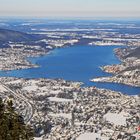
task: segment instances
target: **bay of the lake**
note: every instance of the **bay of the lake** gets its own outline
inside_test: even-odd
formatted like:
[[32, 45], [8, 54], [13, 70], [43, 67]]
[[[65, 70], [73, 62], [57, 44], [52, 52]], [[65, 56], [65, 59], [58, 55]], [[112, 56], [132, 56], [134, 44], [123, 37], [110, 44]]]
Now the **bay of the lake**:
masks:
[[113, 51], [116, 48], [121, 46], [90, 46], [86, 45], [88, 46], [75, 46], [56, 49], [52, 50], [48, 55], [32, 58], [28, 58], [32, 63], [37, 64], [41, 67], [35, 68], [26, 69], [18, 70], [14, 70], [6, 72], [0, 71], [0, 76], [10, 76], [26, 78], [61, 78], [67, 80], [75, 81], [79, 81], [84, 83], [84, 86], [96, 86], [96, 87], [109, 89], [122, 92], [131, 95], [135, 95], [139, 93], [140, 93], [140, 88], [128, 86], [127, 85], [111, 83], [100, 83], [90, 82], [90, 79], [98, 77], [106, 76], [110, 76], [111, 74], [106, 73], [102, 71], [99, 67], [105, 65], [109, 65], [116, 64], [120, 63], [119, 59], [116, 57]]

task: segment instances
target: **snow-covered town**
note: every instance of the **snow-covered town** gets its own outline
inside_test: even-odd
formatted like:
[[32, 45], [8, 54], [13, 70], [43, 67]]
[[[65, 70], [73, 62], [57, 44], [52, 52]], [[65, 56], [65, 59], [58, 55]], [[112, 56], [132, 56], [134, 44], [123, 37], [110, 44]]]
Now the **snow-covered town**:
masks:
[[139, 136], [137, 128], [138, 128], [140, 107], [139, 96], [132, 96], [124, 95], [120, 93], [104, 89], [99, 89], [95, 87], [79, 87], [83, 83], [70, 82], [59, 79], [55, 80], [47, 79], [30, 79], [8, 78], [1, 78], [0, 89], [0, 96], [5, 100], [15, 100], [16, 102], [15, 106], [17, 111], [21, 113], [24, 117], [26, 122], [31, 124], [34, 128], [36, 133], [36, 137], [41, 137], [48, 140], [55, 140], [60, 139], [64, 140], [73, 139], [82, 140], [92, 136], [92, 139], [102, 139], [106, 140], [115, 139], [132, 139], [136, 140]]
[[[37, 140], [140, 140], [140, 134], [139, 130], [140, 126], [140, 97], [139, 93], [140, 83], [140, 33], [131, 33], [131, 29], [135, 30], [139, 28], [139, 24], [109, 23], [96, 21], [96, 23], [87, 21], [84, 23], [81, 21], [77, 23], [72, 21], [68, 25], [64, 22], [53, 21], [50, 25], [37, 23], [23, 22], [14, 23], [14, 26], [9, 24], [6, 29], [0, 29], [0, 97], [4, 102], [9, 101], [14, 101], [14, 108], [17, 113], [23, 116], [25, 123], [31, 126], [35, 132], [34, 139]], [[60, 58], [59, 52], [58, 50], [70, 48], [76, 48], [81, 47], [82, 52], [78, 53], [74, 50], [68, 54], [66, 50], [64, 57]], [[49, 65], [47, 65], [47, 56], [53, 58], [56, 54], [56, 59], [61, 59], [55, 63], [50, 61], [50, 66], [55, 65], [56, 63], [55, 69], [48, 73]], [[59, 73], [64, 72], [61, 68], [57, 71], [58, 64], [62, 64], [64, 62], [66, 63], [65, 71], [72, 70], [67, 74], [66, 79], [62, 76], [65, 74], [59, 75]], [[30, 58], [40, 58], [43, 57], [42, 61], [42, 65], [36, 61], [31, 61]], [[124, 88], [124, 93], [116, 89], [119, 84]], [[79, 67], [78, 63], [84, 64], [91, 63], [90, 66], [80, 67]], [[97, 65], [93, 72], [87, 72], [87, 67], [92, 71], [95, 64]], [[64, 60], [69, 54], [71, 59], [65, 61]], [[74, 72], [81, 73], [79, 77], [73, 74]], [[134, 92], [131, 94], [127, 93], [130, 88]], [[0, 27], [4, 28], [6, 23], [4, 25], [3, 21], [0, 25]], [[74, 61], [77, 62], [78, 67], [74, 67]], [[114, 90], [110, 88], [115, 84]], [[45, 76], [41, 74], [45, 71]], [[90, 48], [99, 48], [93, 50]], [[108, 48], [112, 48], [112, 50], [107, 50]], [[45, 64], [45, 70], [42, 69]], [[127, 90], [125, 86], [130, 87]], [[93, 55], [99, 56], [94, 58]], [[58, 51], [53, 54], [56, 49]], [[99, 54], [103, 52], [103, 56]], [[84, 57], [88, 59], [80, 59]], [[101, 87], [103, 84], [105, 88]], [[50, 74], [55, 73], [53, 76]], [[110, 63], [107, 62], [109, 59]], [[13, 71], [14, 75], [11, 74]]]

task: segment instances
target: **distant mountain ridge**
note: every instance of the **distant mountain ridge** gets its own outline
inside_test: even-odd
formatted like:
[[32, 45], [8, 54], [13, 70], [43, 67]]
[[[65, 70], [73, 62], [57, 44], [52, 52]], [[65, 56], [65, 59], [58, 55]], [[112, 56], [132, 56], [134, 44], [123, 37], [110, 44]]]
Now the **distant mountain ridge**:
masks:
[[0, 42], [6, 42], [11, 41], [15, 42], [18, 41], [16, 42], [21, 41], [33, 41], [38, 40], [38, 37], [36, 35], [32, 35], [25, 33], [17, 31], [6, 29], [0, 29]]

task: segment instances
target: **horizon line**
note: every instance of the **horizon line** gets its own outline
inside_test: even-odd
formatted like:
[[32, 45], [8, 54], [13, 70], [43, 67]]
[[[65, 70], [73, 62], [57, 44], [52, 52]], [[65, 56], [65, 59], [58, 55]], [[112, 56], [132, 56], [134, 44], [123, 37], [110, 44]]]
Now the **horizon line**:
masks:
[[53, 19], [94, 19], [103, 20], [100, 18], [107, 19], [119, 19], [123, 20], [128, 19], [135, 19], [140, 20], [140, 16], [36, 16], [32, 15], [34, 16], [30, 15], [20, 15], [18, 16], [14, 15], [16, 16], [12, 15], [14, 16], [10, 15], [11, 16], [5, 15], [0, 15], [0, 18], [4, 18], [7, 19], [5, 18], [18, 19], [22, 18], [26, 19], [30, 19], [28, 18], [33, 19], [42, 19], [46, 18]]

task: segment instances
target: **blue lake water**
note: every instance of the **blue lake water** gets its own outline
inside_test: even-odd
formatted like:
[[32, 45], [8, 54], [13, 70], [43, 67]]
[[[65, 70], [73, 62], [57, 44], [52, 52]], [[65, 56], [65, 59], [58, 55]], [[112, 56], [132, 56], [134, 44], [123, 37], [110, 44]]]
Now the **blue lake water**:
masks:
[[96, 86], [96, 87], [109, 89], [122, 92], [130, 95], [134, 95], [140, 93], [140, 88], [133, 87], [121, 84], [109, 83], [96, 83], [90, 82], [90, 79], [97, 77], [106, 76], [110, 76], [111, 74], [106, 73], [102, 71], [99, 67], [100, 66], [111, 64], [116, 64], [121, 63], [115, 55], [114, 56], [113, 49], [117, 47], [115, 46], [106, 47], [94, 46], [96, 47], [90, 46], [74, 46], [72, 47], [62, 48], [51, 51], [49, 55], [33, 58], [29, 58], [29, 59], [32, 63], [40, 65], [40, 67], [38, 68], [33, 68], [20, 70], [16, 70], [5, 72], [0, 72], [0, 76], [11, 76], [29, 78], [61, 78], [66, 80], [79, 81], [83, 82], [85, 87], [86, 86]]

